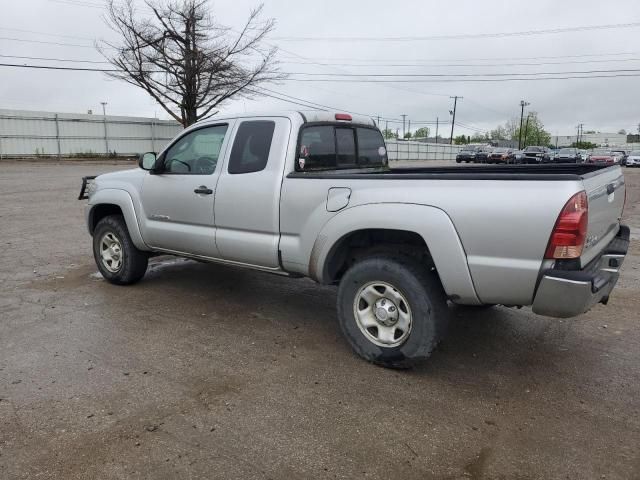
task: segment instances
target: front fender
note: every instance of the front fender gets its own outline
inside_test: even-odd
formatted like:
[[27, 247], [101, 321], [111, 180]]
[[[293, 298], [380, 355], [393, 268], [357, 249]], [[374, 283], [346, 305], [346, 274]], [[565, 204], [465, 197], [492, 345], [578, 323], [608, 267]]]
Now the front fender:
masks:
[[434, 207], [416, 204], [380, 203], [363, 205], [345, 209], [328, 221], [319, 233], [313, 248], [310, 261], [310, 275], [322, 283], [328, 283], [327, 272], [328, 256], [344, 237], [356, 231], [367, 229], [388, 229], [415, 232], [423, 238], [430, 252], [445, 291], [449, 297], [457, 303], [473, 305], [481, 303], [477, 296], [469, 270], [464, 249], [454, 226], [447, 214], [442, 210]]
[[87, 226], [90, 234], [94, 234], [91, 230], [91, 225], [93, 225], [93, 217], [96, 207], [100, 205], [115, 205], [119, 207], [123, 214], [129, 234], [136, 248], [147, 251], [151, 249], [145, 243], [142, 237], [138, 221], [131, 196], [127, 191], [119, 189], [105, 188], [99, 190], [91, 196], [89, 203], [86, 207], [85, 213]]

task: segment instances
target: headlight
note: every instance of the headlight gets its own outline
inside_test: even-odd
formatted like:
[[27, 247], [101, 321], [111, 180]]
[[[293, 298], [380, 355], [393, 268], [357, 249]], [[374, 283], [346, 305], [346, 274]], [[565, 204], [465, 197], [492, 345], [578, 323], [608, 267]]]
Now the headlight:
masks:
[[87, 186], [85, 191], [88, 198], [90, 198], [97, 190], [98, 189], [97, 184], [95, 180], [91, 180], [87, 182]]

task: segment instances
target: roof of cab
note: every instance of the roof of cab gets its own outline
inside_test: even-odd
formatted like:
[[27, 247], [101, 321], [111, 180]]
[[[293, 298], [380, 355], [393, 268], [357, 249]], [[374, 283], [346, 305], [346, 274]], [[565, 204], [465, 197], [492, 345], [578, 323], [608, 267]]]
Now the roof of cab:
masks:
[[243, 113], [217, 115], [198, 122], [194, 125], [200, 125], [225, 120], [245, 118], [268, 117], [285, 117], [298, 120], [302, 119], [303, 123], [316, 122], [338, 122], [348, 124], [356, 124], [372, 126], [376, 126], [375, 121], [370, 117], [362, 115], [355, 115], [348, 113], [346, 115], [350, 116], [352, 120], [336, 120], [336, 114], [344, 114], [344, 112], [338, 112], [318, 110], [283, 110], [278, 111], [247, 112]]

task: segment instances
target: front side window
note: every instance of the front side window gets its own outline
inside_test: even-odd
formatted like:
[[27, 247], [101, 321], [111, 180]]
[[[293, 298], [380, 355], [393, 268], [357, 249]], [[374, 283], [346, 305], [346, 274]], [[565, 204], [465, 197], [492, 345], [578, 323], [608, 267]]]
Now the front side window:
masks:
[[163, 166], [163, 173], [208, 175], [212, 174], [215, 170], [224, 138], [227, 130], [227, 125], [216, 125], [216, 126], [201, 128], [187, 134], [181, 138], [173, 145], [169, 149], [164, 157]]
[[172, 173], [192, 175], [210, 175], [215, 171], [225, 134], [227, 133], [227, 125], [217, 125], [212, 127], [199, 128], [199, 129], [187, 134], [171, 146], [164, 157], [163, 168], [162, 173]]
[[265, 169], [267, 164], [273, 136], [275, 128], [275, 122], [260, 120], [258, 121], [245, 121], [241, 123], [236, 134], [230, 157], [228, 171], [231, 174], [237, 174], [257, 172]]

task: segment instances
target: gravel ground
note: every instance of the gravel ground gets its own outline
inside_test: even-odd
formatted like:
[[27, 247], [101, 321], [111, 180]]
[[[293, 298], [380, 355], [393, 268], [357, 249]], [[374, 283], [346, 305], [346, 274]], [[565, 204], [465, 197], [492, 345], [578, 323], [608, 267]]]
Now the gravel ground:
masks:
[[0, 479], [154, 478], [251, 478], [556, 479], [640, 479], [640, 247], [640, 171], [625, 170], [629, 192], [625, 216], [635, 239], [610, 303], [576, 319], [560, 320], [534, 316], [529, 309], [495, 308], [484, 312], [454, 311], [450, 335], [425, 366], [402, 373], [372, 366], [354, 356], [340, 335], [335, 315], [336, 289], [260, 273], [166, 257], [154, 258], [150, 272], [141, 283], [127, 288], [110, 285], [97, 275], [83, 218], [83, 203], [76, 200], [81, 176], [124, 168], [122, 164], [67, 162], [63, 164], [0, 162], [0, 455]]

